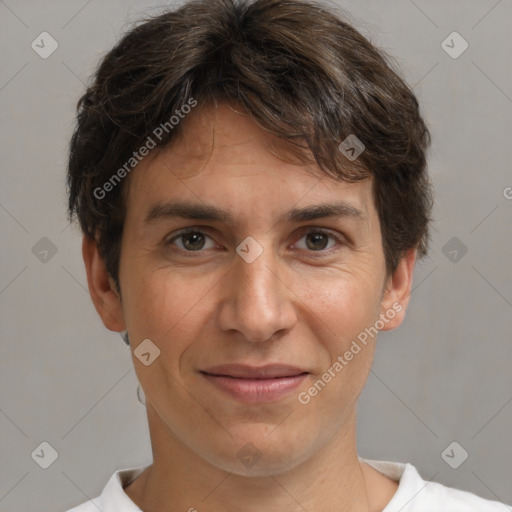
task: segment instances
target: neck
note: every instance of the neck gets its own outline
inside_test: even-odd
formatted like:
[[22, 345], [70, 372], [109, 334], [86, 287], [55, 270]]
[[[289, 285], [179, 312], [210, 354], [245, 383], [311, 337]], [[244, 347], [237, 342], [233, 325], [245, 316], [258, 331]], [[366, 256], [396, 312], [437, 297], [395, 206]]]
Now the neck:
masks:
[[356, 411], [347, 419], [346, 426], [339, 434], [314, 453], [312, 457], [289, 469], [274, 472], [270, 467], [258, 476], [246, 476], [233, 473], [215, 466], [191, 450], [165, 427], [153, 409], [149, 405], [148, 416], [153, 453], [153, 464], [125, 489], [126, 494], [145, 512], [170, 509], [187, 511], [214, 512], [221, 510], [228, 512], [259, 512], [263, 510], [270, 512], [313, 510], [317, 512], [370, 512], [382, 510], [389, 501], [396, 490], [397, 485], [359, 460], [356, 448]]

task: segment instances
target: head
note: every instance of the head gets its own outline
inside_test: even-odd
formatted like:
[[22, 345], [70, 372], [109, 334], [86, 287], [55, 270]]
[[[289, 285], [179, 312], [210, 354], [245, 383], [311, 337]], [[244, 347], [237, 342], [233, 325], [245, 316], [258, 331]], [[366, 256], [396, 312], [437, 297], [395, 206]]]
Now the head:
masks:
[[[426, 255], [431, 197], [425, 154], [430, 140], [415, 97], [385, 56], [337, 13], [317, 3], [294, 0], [196, 0], [140, 23], [128, 32], [102, 60], [77, 109], [77, 125], [71, 140], [68, 174], [70, 218], [78, 217], [84, 235], [83, 252], [92, 299], [107, 329], [129, 332], [137, 374], [144, 391], [150, 420], [204, 460], [230, 471], [248, 472], [235, 454], [250, 442], [265, 454], [266, 470], [278, 471], [311, 457], [353, 420], [356, 402], [366, 380], [372, 360], [377, 331], [394, 329], [404, 320], [416, 258]], [[259, 367], [271, 362], [296, 367], [306, 375], [294, 392], [276, 401], [249, 404], [229, 396], [208, 380], [208, 370], [220, 365], [237, 364]], [[150, 339], [151, 364], [143, 364], [137, 356], [137, 346]]]

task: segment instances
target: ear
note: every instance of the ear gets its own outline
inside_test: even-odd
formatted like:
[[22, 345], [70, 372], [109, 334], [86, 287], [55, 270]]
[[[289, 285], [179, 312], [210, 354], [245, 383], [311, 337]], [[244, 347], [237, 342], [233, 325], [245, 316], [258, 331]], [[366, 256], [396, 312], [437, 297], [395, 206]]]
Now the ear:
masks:
[[384, 316], [384, 327], [379, 330], [386, 331], [397, 328], [403, 321], [405, 317], [405, 313], [409, 302], [413, 277], [414, 266], [416, 261], [416, 249], [409, 249], [400, 261], [394, 273], [388, 277], [381, 302], [380, 314]]
[[84, 235], [82, 242], [82, 253], [87, 275], [88, 286], [92, 301], [105, 326], [112, 331], [121, 332], [126, 330], [121, 300], [121, 298], [113, 280], [108, 273], [104, 262], [99, 253], [98, 247], [95, 240]]

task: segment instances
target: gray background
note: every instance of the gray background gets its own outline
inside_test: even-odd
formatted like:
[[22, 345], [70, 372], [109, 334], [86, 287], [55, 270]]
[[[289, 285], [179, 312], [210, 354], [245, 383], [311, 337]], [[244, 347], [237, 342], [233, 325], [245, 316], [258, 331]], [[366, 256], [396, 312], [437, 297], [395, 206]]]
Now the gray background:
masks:
[[[353, 16], [357, 28], [394, 56], [422, 103], [433, 137], [430, 167], [436, 190], [435, 222], [431, 255], [416, 268], [413, 298], [404, 325], [395, 332], [381, 334], [373, 370], [360, 402], [359, 449], [362, 457], [415, 463], [423, 477], [512, 504], [512, 375], [510, 371], [512, 314], [511, 240], [512, 202], [503, 193], [512, 185], [512, 78], [510, 69], [512, 4], [511, 0], [395, 0], [339, 1]], [[0, 227], [2, 235], [0, 289], [0, 511], [60, 511], [98, 495], [114, 471], [152, 461], [144, 407], [136, 399], [137, 384], [128, 349], [117, 334], [104, 329], [88, 295], [78, 227], [67, 224], [65, 180], [66, 149], [74, 121], [74, 106], [97, 60], [142, 12], [154, 12], [162, 2], [108, 0], [0, 1], [1, 77], [0, 81], [1, 149]], [[59, 48], [47, 59], [40, 58], [30, 44], [44, 30], [58, 40]], [[440, 45], [452, 31], [458, 31], [470, 46], [459, 58], [453, 60]], [[451, 469], [440, 455], [451, 442], [457, 441], [470, 455], [458, 469]], [[56, 461], [44, 471], [30, 455], [45, 440], [59, 453]], [[51, 240], [58, 252], [44, 256], [33, 248], [43, 236]], [[455, 236], [459, 246], [444, 247]], [[452, 458], [459, 458], [462, 452], [457, 447]]]

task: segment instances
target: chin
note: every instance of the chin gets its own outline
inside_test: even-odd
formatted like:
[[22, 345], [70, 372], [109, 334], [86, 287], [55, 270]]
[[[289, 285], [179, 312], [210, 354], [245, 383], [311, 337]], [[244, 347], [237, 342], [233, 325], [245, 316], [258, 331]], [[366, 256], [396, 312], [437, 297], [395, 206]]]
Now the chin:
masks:
[[221, 451], [212, 446], [212, 451], [205, 458], [213, 465], [223, 470], [239, 476], [252, 477], [267, 477], [280, 474], [289, 471], [309, 458], [308, 454], [303, 447], [309, 445], [305, 439], [298, 439], [285, 430], [278, 435], [276, 431], [260, 425], [259, 428], [255, 426], [249, 429], [245, 426], [243, 434], [239, 433], [227, 442]]

